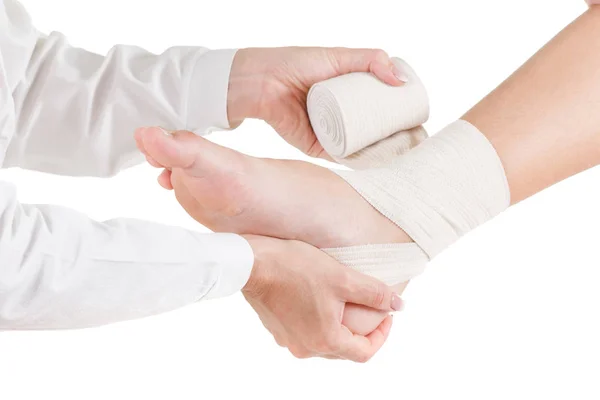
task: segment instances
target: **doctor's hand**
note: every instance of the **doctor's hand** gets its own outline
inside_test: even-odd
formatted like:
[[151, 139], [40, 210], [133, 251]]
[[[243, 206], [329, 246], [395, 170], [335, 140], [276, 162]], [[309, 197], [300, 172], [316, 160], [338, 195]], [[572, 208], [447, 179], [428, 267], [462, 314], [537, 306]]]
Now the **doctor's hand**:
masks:
[[255, 255], [255, 264], [249, 280], [241, 292], [257, 313], [261, 321], [279, 345], [285, 347], [297, 358], [319, 357], [333, 359], [344, 359], [361, 363], [367, 362], [383, 346], [391, 329], [392, 319], [391, 314], [373, 331], [365, 336], [354, 334], [341, 323], [346, 303], [352, 303], [384, 312], [392, 312], [398, 309], [400, 300], [387, 285], [342, 265], [318, 249], [300, 241], [290, 241], [251, 235], [246, 235]]
[[285, 47], [281, 48], [250, 48], [238, 50], [232, 64], [230, 76], [228, 98], [228, 115], [231, 126], [236, 127], [246, 118], [262, 119], [277, 131], [282, 138], [309, 156], [331, 160], [318, 141], [311, 127], [306, 108], [306, 100], [309, 89], [315, 83], [352, 72], [370, 72], [381, 81], [391, 85], [401, 85], [407, 80], [406, 74], [395, 66], [386, 52], [376, 49], [325, 48], [316, 47]]

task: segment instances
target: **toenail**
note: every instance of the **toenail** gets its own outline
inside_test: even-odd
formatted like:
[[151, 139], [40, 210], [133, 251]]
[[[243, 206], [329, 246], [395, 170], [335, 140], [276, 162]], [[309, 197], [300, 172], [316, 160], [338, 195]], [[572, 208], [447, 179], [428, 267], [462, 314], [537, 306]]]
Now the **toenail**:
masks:
[[158, 127], [163, 133], [166, 136], [171, 137], [174, 131], [171, 131], [166, 129], [162, 127]]

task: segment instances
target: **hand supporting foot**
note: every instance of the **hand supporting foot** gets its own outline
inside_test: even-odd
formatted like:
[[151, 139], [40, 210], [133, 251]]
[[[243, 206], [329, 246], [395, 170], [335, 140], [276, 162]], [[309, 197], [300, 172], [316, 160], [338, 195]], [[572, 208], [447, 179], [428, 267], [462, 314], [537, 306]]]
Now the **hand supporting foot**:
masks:
[[[393, 254], [395, 246], [405, 247], [409, 254], [421, 254], [420, 261], [405, 266], [408, 270], [421, 269], [424, 261], [421, 251], [404, 232], [377, 211], [350, 186], [332, 171], [304, 162], [253, 158], [220, 146], [188, 132], [177, 132], [170, 136], [158, 128], [147, 128], [136, 131], [137, 144], [154, 166], [168, 169], [160, 178], [166, 188], [174, 188], [177, 200], [193, 218], [214, 231], [261, 235], [303, 241], [322, 249], [330, 249], [331, 254], [344, 264], [365, 272], [369, 265], [355, 263], [365, 258], [372, 259], [372, 245], [388, 247]], [[344, 313], [344, 323], [355, 333], [366, 334], [376, 328], [388, 314], [349, 304]], [[402, 293], [407, 281], [395, 281], [397, 293]], [[375, 277], [381, 270], [381, 263], [371, 264]]]

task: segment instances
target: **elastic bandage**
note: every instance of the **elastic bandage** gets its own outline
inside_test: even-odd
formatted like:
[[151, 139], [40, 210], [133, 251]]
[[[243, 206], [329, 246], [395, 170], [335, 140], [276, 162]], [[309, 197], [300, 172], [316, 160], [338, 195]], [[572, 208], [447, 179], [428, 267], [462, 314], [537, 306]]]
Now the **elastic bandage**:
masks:
[[[335, 117], [322, 112], [311, 117], [313, 128], [326, 151], [341, 164], [356, 169], [352, 171], [332, 169], [377, 210], [413, 238], [414, 243], [371, 243], [360, 246], [322, 249], [342, 264], [393, 285], [410, 280], [423, 272], [428, 262], [467, 233], [499, 214], [510, 206], [510, 193], [503, 166], [492, 144], [475, 126], [464, 120], [456, 120], [434, 135], [413, 141], [399, 141], [405, 146], [397, 144], [396, 134], [410, 136], [426, 118], [423, 109], [414, 105], [424, 100], [420, 81], [416, 81], [412, 92], [418, 102], [409, 107], [410, 98], [399, 96], [392, 100], [391, 88], [383, 90], [380, 84], [355, 75], [345, 81], [348, 86], [357, 82], [368, 83], [378, 87], [367, 92], [369, 97], [379, 90], [388, 96], [378, 104], [390, 102], [403, 107], [400, 113], [392, 107], [371, 108], [356, 115], [355, 107], [366, 102], [359, 100], [353, 102], [338, 93], [355, 91], [354, 97], [360, 98], [365, 86], [358, 85], [341, 90], [342, 80], [321, 82], [322, 88], [312, 93], [332, 93], [335, 105], [328, 108]], [[382, 119], [381, 124], [369, 131], [367, 125], [373, 126], [373, 117]], [[357, 115], [368, 117], [362, 129]], [[322, 108], [313, 105], [308, 112]], [[374, 153], [378, 155], [367, 157], [362, 155]], [[384, 132], [396, 131], [386, 136]], [[338, 121], [333, 124], [324, 120]]]
[[510, 204], [510, 192], [502, 164], [493, 146], [476, 127], [464, 120], [458, 120], [404, 154], [396, 157], [383, 166], [357, 171], [333, 170], [377, 210], [409, 235], [415, 243], [401, 244], [377, 244], [368, 246], [369, 252], [360, 246], [323, 250], [343, 264], [379, 279], [391, 285], [407, 281], [422, 273], [428, 262], [467, 233], [504, 211]]

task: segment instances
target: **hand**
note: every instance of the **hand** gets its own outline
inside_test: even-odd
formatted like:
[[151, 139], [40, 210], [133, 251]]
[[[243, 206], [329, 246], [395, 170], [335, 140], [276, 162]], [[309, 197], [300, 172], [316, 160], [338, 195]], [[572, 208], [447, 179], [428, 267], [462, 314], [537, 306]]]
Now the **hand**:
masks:
[[320, 357], [332, 359], [345, 359], [365, 363], [382, 347], [391, 329], [392, 319], [391, 314], [372, 332], [366, 336], [353, 334], [341, 323], [346, 303], [354, 303], [388, 312], [400, 308], [401, 302], [389, 287], [375, 279], [343, 266], [318, 249], [299, 241], [287, 241], [248, 234], [247, 239], [255, 253], [255, 264], [249, 280], [242, 292], [249, 303], [258, 314], [263, 324], [272, 334], [279, 345], [288, 348], [296, 358]]
[[308, 91], [313, 84], [341, 75], [353, 72], [370, 72], [385, 83], [392, 85], [400, 85], [407, 81], [405, 73], [399, 70], [384, 51], [376, 49], [318, 48], [286, 47], [284, 48], [251, 48], [238, 50], [231, 68], [228, 98], [228, 113], [231, 126], [236, 127], [246, 118], [257, 118], [265, 121], [277, 131], [283, 139], [309, 156], [331, 160], [318, 141], [311, 127], [306, 108], [306, 102]]

